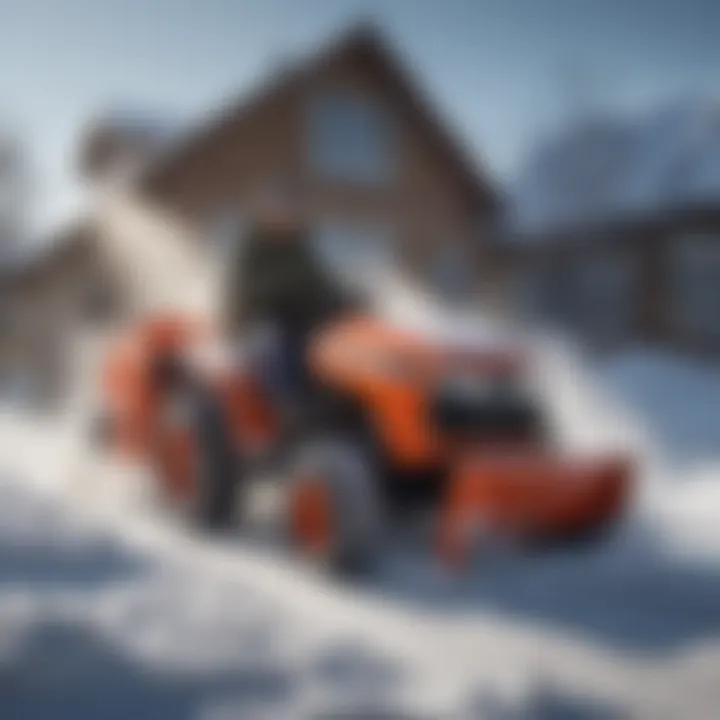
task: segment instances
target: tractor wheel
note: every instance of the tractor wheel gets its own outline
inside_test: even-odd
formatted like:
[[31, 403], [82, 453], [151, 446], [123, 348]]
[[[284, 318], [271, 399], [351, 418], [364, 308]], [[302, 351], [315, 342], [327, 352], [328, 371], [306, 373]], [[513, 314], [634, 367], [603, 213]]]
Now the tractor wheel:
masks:
[[156, 458], [156, 467], [163, 485], [164, 496], [169, 499], [170, 506], [192, 525], [205, 530], [221, 530], [230, 526], [235, 518], [236, 493], [239, 470], [236, 454], [222, 408], [216, 399], [210, 393], [198, 388], [182, 388], [174, 391], [166, 403], [167, 411], [161, 423]]
[[289, 515], [288, 524], [292, 542], [304, 556], [333, 573], [352, 574], [369, 571], [377, 558], [382, 528], [380, 500], [375, 476], [370, 458], [355, 444], [341, 440], [329, 440], [305, 445], [299, 450], [289, 491]]

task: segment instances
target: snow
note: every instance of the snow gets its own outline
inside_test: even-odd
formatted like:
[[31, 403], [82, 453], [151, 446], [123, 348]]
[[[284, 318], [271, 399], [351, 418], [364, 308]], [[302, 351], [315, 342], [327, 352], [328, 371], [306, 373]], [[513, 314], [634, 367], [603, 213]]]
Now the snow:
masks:
[[636, 423], [644, 425], [646, 435], [654, 439], [657, 470], [663, 481], [655, 486], [646, 503], [646, 512], [662, 524], [666, 537], [672, 536], [682, 548], [704, 553], [717, 558], [720, 551], [720, 486], [717, 481], [720, 476], [720, 366], [706, 362], [643, 350], [636, 350], [615, 358], [602, 369], [607, 385], [636, 411]]
[[[392, 550], [374, 578], [347, 585], [311, 572], [249, 529], [224, 538], [196, 537], [121, 489], [132, 474], [87, 454], [80, 439], [90, 398], [80, 395], [64, 422], [6, 415], [0, 419], [3, 444], [0, 486], [0, 715], [4, 718], [176, 717], [183, 718], [441, 717], [454, 718], [674, 717], [714, 719], [720, 706], [716, 672], [720, 658], [720, 546], [715, 522], [720, 516], [720, 495], [711, 478], [716, 428], [720, 427], [717, 371], [678, 359], [638, 351], [594, 366], [565, 340], [533, 337], [539, 387], [544, 388], [565, 445], [584, 450], [625, 446], [637, 452], [643, 489], [627, 522], [604, 545], [525, 554], [498, 548], [485, 554], [469, 577], [449, 577], [419, 550]], [[710, 426], [700, 439], [689, 429]]]
[[379, 271], [374, 271], [375, 285], [372, 293], [376, 311], [381, 318], [395, 327], [413, 333], [430, 341], [461, 347], [489, 350], [512, 347], [520, 342], [509, 327], [484, 316], [480, 317], [470, 308], [445, 304], [435, 296], [410, 281], [395, 276], [379, 275]]
[[720, 367], [711, 362], [636, 349], [614, 357], [603, 366], [603, 373], [608, 383], [618, 395], [642, 413], [652, 432], [664, 450], [666, 463], [676, 464], [692, 460], [696, 464], [716, 459], [720, 447]]

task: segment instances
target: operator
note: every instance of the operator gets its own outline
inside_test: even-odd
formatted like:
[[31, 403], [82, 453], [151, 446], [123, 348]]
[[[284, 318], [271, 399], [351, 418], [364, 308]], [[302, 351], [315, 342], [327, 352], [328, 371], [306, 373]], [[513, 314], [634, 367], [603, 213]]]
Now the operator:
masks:
[[228, 328], [233, 337], [245, 339], [254, 332], [264, 332], [264, 350], [261, 354], [262, 375], [268, 384], [268, 388], [285, 406], [302, 402], [309, 387], [306, 365], [306, 354], [309, 337], [317, 327], [341, 311], [344, 306], [344, 294], [316, 256], [301, 217], [287, 208], [275, 208], [270, 212], [259, 214], [239, 244], [227, 291], [225, 307]]

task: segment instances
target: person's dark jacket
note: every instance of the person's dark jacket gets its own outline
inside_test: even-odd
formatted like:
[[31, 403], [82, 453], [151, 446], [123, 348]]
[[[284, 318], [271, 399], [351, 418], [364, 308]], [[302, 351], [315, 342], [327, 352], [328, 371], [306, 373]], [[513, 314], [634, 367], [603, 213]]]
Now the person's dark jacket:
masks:
[[316, 256], [306, 235], [300, 231], [284, 237], [275, 237], [269, 234], [256, 231], [249, 234], [235, 258], [226, 295], [226, 314], [229, 326], [236, 332], [250, 324], [267, 321], [293, 334], [305, 334], [347, 306], [345, 294]]

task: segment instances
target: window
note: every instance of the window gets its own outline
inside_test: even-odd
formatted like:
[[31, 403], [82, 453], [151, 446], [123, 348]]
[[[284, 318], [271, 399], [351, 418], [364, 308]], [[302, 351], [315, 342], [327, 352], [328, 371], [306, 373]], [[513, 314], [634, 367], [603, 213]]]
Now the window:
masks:
[[549, 295], [546, 278], [547, 273], [544, 267], [532, 267], [520, 268], [514, 271], [511, 277], [509, 285], [509, 301], [514, 311], [522, 318], [529, 320], [549, 320], [550, 311], [547, 306], [547, 296]]
[[588, 339], [603, 342], [618, 340], [626, 336], [632, 331], [636, 317], [636, 297], [635, 266], [630, 257], [622, 254], [602, 254], [594, 256], [583, 255], [570, 259], [550, 260], [521, 272], [514, 287], [516, 301], [525, 317], [530, 319], [545, 320], [583, 335]]
[[322, 94], [313, 100], [310, 110], [310, 128], [309, 139], [311, 164], [314, 170], [328, 177], [355, 182], [384, 183], [390, 180], [394, 170], [393, 134], [389, 117], [380, 105], [358, 94], [346, 91]]
[[675, 324], [679, 329], [692, 335], [720, 338], [720, 235], [685, 235], [679, 238], [672, 255], [673, 262], [672, 269]]
[[636, 317], [636, 302], [634, 265], [629, 257], [615, 254], [584, 258], [578, 268], [577, 284], [580, 319], [585, 333], [591, 338], [598, 341], [612, 341], [622, 339], [632, 332]]
[[569, 263], [552, 259], [545, 259], [520, 270], [515, 278], [512, 289], [515, 305], [526, 319], [546, 322], [566, 327], [576, 326], [577, 296], [578, 289], [575, 276]]

